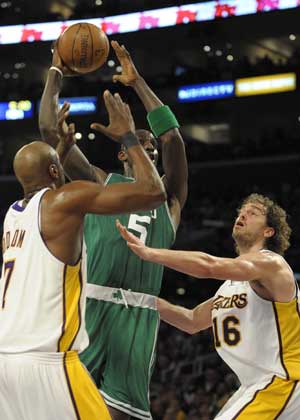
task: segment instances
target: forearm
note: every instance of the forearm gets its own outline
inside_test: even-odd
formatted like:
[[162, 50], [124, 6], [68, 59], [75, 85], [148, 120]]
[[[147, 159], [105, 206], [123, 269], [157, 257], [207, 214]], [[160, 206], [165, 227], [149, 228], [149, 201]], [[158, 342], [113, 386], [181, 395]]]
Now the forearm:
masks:
[[[184, 142], [177, 128], [172, 128], [159, 136], [162, 146], [162, 158], [164, 174], [165, 174], [167, 182], [167, 192], [169, 196], [175, 196], [179, 201], [182, 209], [187, 197], [187, 183], [188, 175], [187, 162]], [[148, 113], [164, 105], [162, 101], [159, 99], [148, 85], [143, 78], [138, 78], [132, 86], [144, 105]]]
[[107, 174], [99, 168], [97, 168], [97, 174], [94, 166], [90, 163], [86, 157], [81, 151], [78, 146], [75, 145], [69, 152], [67, 155], [63, 165], [64, 166], [64, 170], [69, 179], [73, 180], [84, 180], [94, 182], [103, 183], [107, 176]]
[[157, 310], [159, 311], [161, 319], [167, 323], [183, 331], [191, 334], [195, 332], [193, 324], [193, 311], [189, 309], [179, 306], [170, 303], [160, 298], [157, 298]]
[[39, 126], [42, 138], [46, 142], [55, 148], [58, 147], [58, 151], [61, 156], [65, 172], [69, 179], [74, 180], [86, 180], [94, 182], [103, 182], [106, 177], [106, 173], [99, 169], [96, 175], [95, 170], [86, 157], [76, 145], [66, 151], [63, 145], [58, 146], [60, 139], [58, 128], [58, 119], [59, 97], [62, 87], [62, 77], [60, 73], [52, 69], [53, 70], [49, 70], [47, 80], [44, 91], [42, 96], [39, 114]]
[[185, 147], [183, 140], [178, 129], [175, 128], [168, 131], [161, 136], [160, 136], [162, 151], [162, 159], [163, 169], [165, 176], [165, 183], [168, 196], [175, 196], [179, 202], [182, 209], [187, 199], [188, 187], [188, 168]]
[[212, 268], [215, 264], [215, 257], [209, 255], [201, 252], [185, 251], [181, 251], [164, 249], [152, 248], [147, 248], [147, 255], [146, 260], [149, 261], [166, 266], [167, 267], [191, 276], [201, 278], [211, 278], [213, 273]]
[[166, 198], [165, 189], [157, 171], [155, 167], [148, 157], [144, 149], [139, 145], [135, 145], [137, 146], [130, 147], [127, 152], [132, 162], [132, 166], [134, 177], [138, 186], [142, 189], [145, 196], [149, 196], [149, 199], [153, 198], [159, 206]]
[[143, 104], [147, 112], [149, 112], [163, 105], [163, 104], [160, 100], [155, 94], [143, 78], [138, 78], [132, 86], [138, 96]]
[[46, 142], [54, 147], [56, 147], [59, 141], [59, 138], [57, 130], [58, 118], [58, 100], [59, 96], [62, 86], [62, 77], [60, 73], [52, 69], [53, 70], [49, 70], [47, 79], [41, 101], [39, 113], [39, 126], [42, 138]]
[[61, 164], [64, 166], [67, 157], [71, 151], [75, 146], [74, 144], [72, 145], [68, 145], [64, 143], [61, 141], [59, 141], [58, 146], [57, 144], [56, 150], [59, 156]]

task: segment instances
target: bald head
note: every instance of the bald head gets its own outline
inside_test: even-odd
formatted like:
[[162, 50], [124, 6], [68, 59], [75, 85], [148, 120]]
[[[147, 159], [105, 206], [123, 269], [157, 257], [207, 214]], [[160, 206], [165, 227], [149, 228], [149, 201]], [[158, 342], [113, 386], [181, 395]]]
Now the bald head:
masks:
[[55, 173], [59, 172], [60, 162], [56, 151], [49, 145], [40, 141], [35, 141], [19, 149], [15, 157], [13, 165], [15, 174], [25, 191], [27, 191], [35, 187], [46, 186], [53, 184], [60, 175], [56, 176]]

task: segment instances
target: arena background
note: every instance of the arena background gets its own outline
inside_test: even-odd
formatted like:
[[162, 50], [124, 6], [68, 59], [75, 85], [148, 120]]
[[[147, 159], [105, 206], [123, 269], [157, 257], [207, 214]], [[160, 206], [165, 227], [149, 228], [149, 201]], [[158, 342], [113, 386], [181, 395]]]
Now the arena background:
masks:
[[[13, 175], [12, 159], [19, 146], [39, 137], [37, 117], [38, 107], [51, 57], [51, 38], [58, 36], [66, 20], [83, 20], [94, 18], [115, 39], [126, 45], [140, 71], [161, 99], [173, 109], [181, 124], [189, 161], [189, 194], [174, 248], [205, 251], [220, 256], [235, 256], [231, 235], [232, 223], [240, 200], [251, 192], [260, 192], [275, 198], [288, 212], [293, 233], [291, 246], [286, 256], [298, 280], [300, 269], [299, 211], [300, 193], [299, 173], [300, 149], [300, 32], [300, 2], [296, 0], [237, 0], [201, 2], [168, 0], [47, 0], [40, 2], [29, 0], [0, 0], [0, 209], [1, 229], [4, 215], [10, 203], [21, 196], [21, 190]], [[211, 419], [238, 385], [236, 378], [214, 353], [211, 331], [190, 336], [162, 324], [159, 339], [157, 365], [152, 382], [151, 393], [154, 420]], [[91, 134], [89, 123], [106, 119], [101, 96], [105, 88], [120, 92], [132, 108], [138, 128], [146, 127], [145, 110], [131, 89], [110, 83], [112, 75], [120, 70], [111, 51], [108, 63], [97, 72], [83, 77], [65, 79], [62, 96], [76, 98], [78, 110], [87, 114], [73, 115], [70, 120], [76, 123], [78, 144], [94, 164], [108, 170], [121, 170], [116, 158], [117, 145], [97, 134]], [[161, 296], [190, 308], [211, 296], [220, 284], [211, 280], [198, 280], [166, 269]], [[238, 80], [257, 76], [268, 76], [264, 79]], [[57, 22], [50, 31], [44, 22]], [[2, 26], [27, 24], [8, 28]], [[173, 6], [166, 11], [156, 10]]]

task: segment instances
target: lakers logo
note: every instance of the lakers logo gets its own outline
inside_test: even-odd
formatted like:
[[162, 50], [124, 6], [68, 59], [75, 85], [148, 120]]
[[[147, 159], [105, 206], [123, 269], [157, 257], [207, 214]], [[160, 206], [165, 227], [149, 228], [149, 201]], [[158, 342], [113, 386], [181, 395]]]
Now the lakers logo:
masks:
[[235, 308], [233, 307], [240, 309], [244, 308], [248, 303], [247, 298], [247, 294], [245, 293], [241, 293], [243, 294], [235, 294], [231, 296], [225, 296], [219, 295], [214, 299], [213, 304], [213, 310], [226, 309], [231, 308]]

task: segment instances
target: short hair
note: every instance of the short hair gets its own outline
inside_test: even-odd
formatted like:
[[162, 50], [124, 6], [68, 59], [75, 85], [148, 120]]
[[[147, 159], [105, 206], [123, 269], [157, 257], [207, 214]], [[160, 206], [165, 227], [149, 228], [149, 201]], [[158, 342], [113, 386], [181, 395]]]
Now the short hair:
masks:
[[287, 215], [286, 211], [282, 208], [275, 202], [269, 198], [260, 194], [253, 193], [244, 199], [241, 207], [249, 203], [258, 203], [262, 205], [266, 208], [266, 212], [267, 226], [272, 227], [275, 232], [273, 236], [266, 239], [265, 244], [268, 249], [281, 255], [288, 249], [290, 245], [290, 241], [291, 229], [287, 221]]

